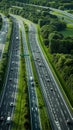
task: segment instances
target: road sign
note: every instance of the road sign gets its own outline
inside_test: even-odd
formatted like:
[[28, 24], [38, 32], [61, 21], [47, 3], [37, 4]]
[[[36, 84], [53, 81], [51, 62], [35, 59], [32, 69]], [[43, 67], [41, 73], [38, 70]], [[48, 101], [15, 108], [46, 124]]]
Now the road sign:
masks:
[[21, 57], [25, 57], [30, 55], [29, 54], [20, 54]]

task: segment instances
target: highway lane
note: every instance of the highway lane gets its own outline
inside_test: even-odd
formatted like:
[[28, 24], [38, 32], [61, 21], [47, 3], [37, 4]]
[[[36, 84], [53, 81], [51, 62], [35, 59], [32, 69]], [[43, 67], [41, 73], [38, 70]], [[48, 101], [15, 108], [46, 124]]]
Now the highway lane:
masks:
[[1, 60], [4, 49], [5, 44], [8, 31], [9, 26], [9, 22], [7, 18], [7, 17], [2, 14], [1, 14], [3, 22], [2, 29], [1, 27], [0, 34], [0, 60]]
[[[37, 8], [38, 6], [40, 8], [49, 10], [50, 9], [52, 11], [56, 11], [60, 13], [61, 13], [60, 15], [59, 13], [58, 17], [62, 17], [62, 19], [64, 17], [65, 18], [64, 21], [71, 24], [73, 23], [71, 20], [73, 20], [73, 14], [69, 13], [66, 11], [61, 10], [54, 8], [45, 6], [41, 6], [33, 4], [24, 4], [24, 6], [28, 6], [26, 5]], [[20, 5], [21, 6], [22, 6], [21, 2]], [[62, 14], [63, 14], [63, 16], [61, 15]], [[70, 22], [69, 20], [70, 18]]]
[[[19, 6], [20, 8], [24, 6], [29, 6], [37, 8], [38, 7], [44, 9], [49, 9], [55, 11], [61, 12], [63, 14], [67, 16], [73, 20], [73, 14], [67, 12], [62, 10], [50, 7], [45, 6], [41, 6], [33, 4], [31, 4], [23, 3], [19, 2]], [[14, 7], [17, 7], [17, 3], [16, 6]]]
[[67, 13], [66, 11], [58, 10], [60, 9], [50, 8], [52, 14], [53, 10], [54, 11], [58, 13], [54, 14], [55, 15], [59, 18], [61, 19], [64, 18], [63, 21], [66, 23], [73, 25], [73, 14]]
[[62, 13], [66, 18], [66, 16], [73, 20], [73, 14], [69, 13], [65, 11], [54, 8], [51, 8], [50, 6], [50, 10], [60, 12], [58, 13]]
[[[40, 8], [49, 10], [50, 9], [51, 11], [56, 11], [59, 12], [60, 14], [58, 14], [58, 15], [56, 14], [57, 16], [63, 18], [64, 17], [64, 21], [70, 24], [73, 24], [72, 20], [73, 20], [73, 14], [69, 13], [67, 11], [63, 11], [64, 10], [56, 9], [57, 8], [47, 7], [47, 6], [39, 6], [39, 5], [35, 5], [35, 4], [24, 4], [24, 7], [25, 5], [28, 5], [28, 6], [35, 7], [36, 9], [38, 6]], [[22, 6], [22, 4], [20, 3], [20, 6]], [[61, 15], [61, 14], [63, 14]]]
[[[72, 116], [68, 108], [60, 91], [58, 86], [50, 69], [48, 66], [47, 62], [46, 61], [39, 45], [38, 42], [36, 35], [36, 33], [37, 33], [34, 25], [33, 24], [29, 24], [29, 37], [30, 45], [33, 57], [33, 58], [37, 72], [39, 79], [41, 87], [42, 92], [44, 97], [48, 112], [48, 113], [50, 117], [52, 128], [52, 129], [57, 130], [57, 129], [60, 130], [71, 130], [73, 129], [73, 121]], [[72, 122], [71, 124], [68, 124], [69, 121]]]
[[[17, 90], [18, 84], [19, 67], [20, 59], [20, 43], [19, 30], [19, 26], [17, 21], [15, 20], [17, 19], [11, 18], [13, 19], [13, 23], [14, 23], [12, 35], [11, 42], [10, 57], [9, 56], [10, 61], [9, 59], [8, 71], [5, 85], [3, 93], [0, 104], [0, 120], [2, 116], [3, 118], [2, 122], [1, 120], [0, 123], [0, 130], [10, 130], [11, 126], [11, 122], [12, 118], [15, 105], [16, 97]], [[7, 124], [7, 118], [9, 117], [11, 118], [9, 122], [9, 124]], [[10, 104], [12, 103], [13, 105], [11, 106]], [[18, 40], [17, 38], [18, 36]]]
[[25, 61], [26, 65], [27, 79], [28, 88], [29, 96], [30, 111], [31, 125], [31, 130], [41, 130], [41, 125], [39, 112], [38, 107], [38, 103], [36, 91], [36, 87], [34, 79], [33, 70], [32, 71], [31, 59], [30, 59], [28, 47], [26, 39], [25, 29], [23, 24], [20, 20], [20, 24], [22, 29], [22, 38], [24, 50]]

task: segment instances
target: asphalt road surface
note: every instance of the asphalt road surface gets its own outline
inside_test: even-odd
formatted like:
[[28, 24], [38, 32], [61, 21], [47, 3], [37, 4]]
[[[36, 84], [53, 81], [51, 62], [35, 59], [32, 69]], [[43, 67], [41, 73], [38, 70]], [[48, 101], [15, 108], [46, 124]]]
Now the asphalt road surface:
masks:
[[42, 92], [45, 102], [47, 109], [48, 114], [49, 116], [52, 129], [53, 130], [73, 130], [73, 119], [72, 114], [69, 110], [66, 104], [62, 94], [61, 93], [59, 89], [59, 87], [56, 82], [52, 73], [45, 59], [41, 49], [39, 45], [37, 36], [37, 32], [35, 28], [35, 25], [31, 23], [30, 25], [29, 23], [29, 39], [31, 50], [33, 57], [33, 61], [34, 61], [37, 72], [38, 77], [39, 79], [40, 85]]
[[[34, 25], [35, 24], [29, 24], [29, 38], [31, 50], [33, 57], [33, 61], [34, 61], [40, 85], [47, 109], [48, 115], [50, 119], [52, 129], [55, 130], [73, 130], [73, 119], [72, 114], [69, 110], [62, 95], [51, 71], [45, 59], [41, 49], [38, 42], [37, 33], [36, 29]], [[14, 107], [11, 107], [10, 103], [15, 103], [16, 98], [15, 97], [17, 90], [18, 79], [19, 69], [19, 62], [20, 50], [19, 46], [20, 42], [19, 37], [19, 26], [15, 18], [12, 20], [14, 21], [14, 25], [12, 37], [12, 44], [10, 54], [10, 58], [8, 70], [6, 82], [1, 100], [0, 105], [0, 117], [4, 117], [3, 118], [2, 122], [0, 122], [0, 130], [9, 130], [11, 125], [8, 125], [7, 122], [7, 117], [11, 117], [12, 118]], [[39, 117], [38, 104], [36, 95], [35, 84], [33, 75], [32, 70], [28, 48], [26, 43], [25, 32], [23, 27], [22, 30], [22, 37], [24, 48], [24, 52], [26, 64], [27, 76], [29, 92], [30, 105], [31, 122], [32, 126], [32, 130], [40, 130], [40, 121]], [[32, 81], [30, 77], [32, 77], [33, 81]], [[22, 27], [24, 26], [22, 25], [21, 25]], [[19, 38], [16, 38], [17, 37]]]
[[22, 38], [24, 50], [24, 54], [26, 66], [27, 77], [27, 81], [28, 87], [29, 97], [30, 111], [31, 125], [31, 130], [41, 130], [41, 126], [39, 113], [38, 108], [38, 104], [36, 92], [36, 87], [34, 79], [33, 72], [32, 68], [31, 61], [29, 54], [28, 46], [26, 40], [26, 36], [24, 26], [22, 22], [19, 24], [21, 24], [22, 32]]
[[[15, 106], [16, 96], [18, 84], [19, 67], [20, 59], [19, 59], [20, 57], [20, 45], [19, 30], [19, 26], [16, 20], [17, 19], [12, 18], [13, 20], [14, 25], [13, 26], [13, 31], [11, 40], [11, 44], [10, 55], [9, 53], [10, 57], [9, 56], [10, 61], [9, 59], [8, 71], [6, 80], [5, 85], [1, 99], [0, 104], [0, 130], [9, 130], [11, 126], [11, 122], [13, 114], [13, 111]], [[9, 116], [10, 118], [10, 119], [8, 118]], [[1, 119], [2, 117], [2, 121]]]
[[3, 22], [2, 29], [0, 31], [0, 59], [1, 61], [3, 50], [4, 52], [4, 48], [5, 44], [8, 31], [9, 23], [9, 22], [7, 18], [7, 17], [1, 14]]

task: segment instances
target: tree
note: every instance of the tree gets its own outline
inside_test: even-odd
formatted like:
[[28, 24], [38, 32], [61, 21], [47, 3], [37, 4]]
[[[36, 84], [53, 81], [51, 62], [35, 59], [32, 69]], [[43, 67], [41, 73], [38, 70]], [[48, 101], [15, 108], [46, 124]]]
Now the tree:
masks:
[[51, 23], [52, 26], [52, 23], [54, 27], [55, 26], [57, 31], [60, 31], [65, 29], [66, 27], [66, 23], [59, 21], [53, 21], [55, 22]]
[[50, 53], [57, 53], [59, 48], [59, 42], [57, 40], [53, 39], [52, 39], [50, 43], [49, 41], [49, 47]]
[[51, 20], [47, 19], [43, 18], [45, 19], [39, 19], [38, 23], [40, 26], [41, 27], [45, 25], [50, 23], [50, 21]]

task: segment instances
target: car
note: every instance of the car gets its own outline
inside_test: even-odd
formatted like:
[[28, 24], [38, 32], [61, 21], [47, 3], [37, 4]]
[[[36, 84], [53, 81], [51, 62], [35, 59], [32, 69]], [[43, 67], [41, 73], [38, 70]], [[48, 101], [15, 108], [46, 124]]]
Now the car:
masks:
[[36, 112], [38, 109], [36, 106], [35, 108]]
[[14, 62], [16, 61], [12, 61], [12, 64], [16, 63]]
[[12, 78], [9, 78], [9, 81], [12, 81]]
[[32, 80], [31, 85], [34, 86], [34, 82]]
[[2, 35], [6, 34], [4, 33], [6, 32], [2, 32]]
[[55, 121], [56, 125], [58, 129], [58, 130], [62, 130], [61, 129], [60, 125], [58, 121]]
[[67, 124], [70, 124], [70, 121], [71, 120], [67, 119]]
[[4, 117], [2, 115], [0, 118], [0, 122], [3, 122], [4, 121]]
[[11, 102], [10, 105], [10, 107], [14, 107], [15, 106], [14, 102]]
[[19, 39], [17, 35], [16, 40], [18, 40]]
[[50, 88], [51, 91], [53, 91], [53, 88]]
[[32, 106], [32, 111], [34, 111], [34, 112], [38, 110], [37, 106], [33, 107]]
[[11, 68], [11, 72], [12, 71], [15, 69]]
[[32, 112], [34, 110], [32, 106], [31, 110], [32, 108]]
[[40, 61], [39, 57], [36, 57], [36, 60], [40, 62]]
[[33, 81], [33, 77], [31, 75], [30, 77], [30, 81], [32, 82]]
[[42, 67], [42, 65], [43, 64], [39, 63], [39, 66]]
[[11, 123], [11, 118], [12, 117], [8, 116], [6, 122], [7, 126], [8, 125]]
[[32, 76], [31, 75], [29, 81], [30, 79], [30, 83], [33, 87], [34, 85], [34, 81]]
[[48, 78], [48, 75], [46, 73], [45, 77]]
[[73, 125], [73, 120], [67, 119], [67, 121], [66, 121], [68, 125]]
[[50, 82], [50, 79], [48, 78], [45, 80], [48, 82]]

